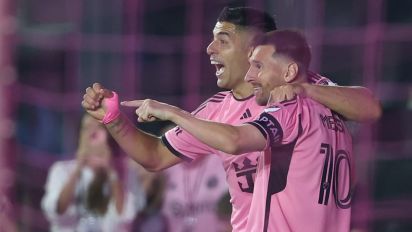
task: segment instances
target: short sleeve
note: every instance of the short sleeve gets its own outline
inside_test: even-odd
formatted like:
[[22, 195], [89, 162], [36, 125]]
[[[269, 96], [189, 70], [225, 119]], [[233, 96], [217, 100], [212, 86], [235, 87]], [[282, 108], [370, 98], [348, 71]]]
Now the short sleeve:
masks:
[[[162, 142], [173, 154], [182, 159], [189, 162], [192, 160], [205, 155], [213, 154], [217, 154], [219, 152], [217, 150], [203, 143], [186, 131], [181, 128], [177, 126], [167, 132], [162, 137]], [[198, 108], [190, 113], [198, 118], [208, 120], [217, 121], [213, 119], [222, 106], [222, 102], [230, 95], [230, 91], [223, 91], [225, 92], [220, 92], [214, 95], [201, 104], [200, 104]]]
[[173, 154], [186, 161], [190, 161], [204, 155], [215, 154], [218, 152], [216, 150], [206, 145], [197, 139], [186, 131], [177, 126], [174, 128], [166, 132], [162, 137], [162, 141], [164, 144]]

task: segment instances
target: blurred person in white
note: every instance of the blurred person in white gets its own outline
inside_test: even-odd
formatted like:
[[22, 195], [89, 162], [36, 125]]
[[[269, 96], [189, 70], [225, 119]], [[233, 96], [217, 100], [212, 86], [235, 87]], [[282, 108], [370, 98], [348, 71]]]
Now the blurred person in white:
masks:
[[41, 206], [50, 224], [50, 231], [55, 232], [73, 231], [84, 232], [115, 232], [130, 231], [131, 224], [135, 217], [137, 212], [143, 208], [145, 203], [145, 195], [135, 175], [130, 175], [127, 165], [120, 165], [126, 168], [122, 173], [120, 168], [115, 168], [112, 156], [114, 150], [108, 139], [108, 132], [100, 123], [88, 115], [84, 115], [81, 123], [79, 143], [76, 153], [76, 158], [68, 161], [58, 161], [52, 165], [49, 171]]

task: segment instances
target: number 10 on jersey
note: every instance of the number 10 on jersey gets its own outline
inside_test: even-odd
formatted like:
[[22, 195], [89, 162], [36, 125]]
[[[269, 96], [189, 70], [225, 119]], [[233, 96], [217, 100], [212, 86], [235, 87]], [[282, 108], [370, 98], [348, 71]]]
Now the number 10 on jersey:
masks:
[[[319, 197], [318, 202], [319, 204], [328, 205], [329, 198], [332, 187], [332, 191], [336, 205], [340, 208], [344, 209], [349, 208], [351, 204], [352, 194], [351, 166], [350, 158], [347, 151], [341, 150], [337, 150], [335, 154], [333, 148], [330, 144], [322, 143], [320, 149], [320, 153], [325, 155], [325, 160], [323, 166], [319, 191]], [[345, 188], [346, 186], [348, 191], [342, 192], [340, 188]], [[341, 179], [342, 180], [346, 180], [347, 184], [343, 183], [339, 183]]]

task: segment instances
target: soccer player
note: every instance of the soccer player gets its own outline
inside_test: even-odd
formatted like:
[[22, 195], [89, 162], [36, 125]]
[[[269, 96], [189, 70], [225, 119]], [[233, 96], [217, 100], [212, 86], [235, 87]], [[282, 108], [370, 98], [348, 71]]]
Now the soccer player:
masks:
[[[308, 97], [297, 95], [296, 98], [266, 107], [260, 115], [253, 121], [237, 126], [202, 120], [175, 107], [149, 100], [143, 101], [135, 101], [127, 103], [139, 107], [136, 111], [140, 121], [150, 121], [154, 118], [172, 121], [208, 145], [229, 154], [241, 154], [253, 151], [262, 151], [255, 180], [255, 186], [246, 231], [306, 231], [320, 232], [337, 231], [346, 232], [350, 230], [350, 213], [352, 190], [352, 139], [341, 117], [328, 108]], [[271, 89], [286, 83], [298, 83], [307, 82], [307, 71], [310, 61], [310, 50], [305, 38], [301, 33], [291, 30], [282, 30], [269, 33], [259, 39], [250, 59], [251, 65], [245, 79], [253, 85], [256, 103], [265, 107], [269, 99]]]
[[[245, 231], [257, 165], [258, 153], [249, 153], [238, 156], [231, 156], [205, 145], [185, 131], [178, 127], [170, 131], [162, 138], [155, 137], [139, 130], [122, 114], [117, 109], [117, 101], [112, 107], [108, 107], [112, 93], [96, 82], [92, 87], [87, 88], [82, 105], [87, 112], [97, 119], [103, 121], [110, 132], [126, 153], [148, 170], [159, 171], [183, 161], [195, 159], [203, 155], [216, 154], [220, 157], [227, 174], [227, 179], [233, 207], [231, 221], [234, 231]], [[255, 102], [252, 85], [244, 80], [245, 75], [249, 67], [250, 42], [255, 35], [276, 29], [274, 19], [269, 15], [263, 12], [249, 8], [241, 7], [239, 8], [224, 8], [219, 17], [213, 31], [213, 39], [207, 49], [212, 64], [216, 67], [217, 85], [222, 88], [231, 90], [218, 93], [201, 104], [192, 114], [200, 118], [220, 122], [234, 124], [246, 122], [260, 114], [264, 107], [258, 106]], [[368, 89], [361, 87], [350, 87], [324, 86], [305, 83], [301, 84], [294, 84], [292, 89], [303, 91], [306, 95], [336, 111], [350, 120], [362, 121], [367, 120], [376, 120], [380, 115], [380, 106]], [[313, 75], [309, 77], [311, 83], [325, 83], [327, 79], [317, 75]]]

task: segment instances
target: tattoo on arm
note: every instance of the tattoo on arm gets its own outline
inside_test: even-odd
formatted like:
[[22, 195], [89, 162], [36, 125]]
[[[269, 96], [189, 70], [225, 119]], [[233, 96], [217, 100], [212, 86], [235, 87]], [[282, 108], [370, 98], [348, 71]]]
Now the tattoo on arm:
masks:
[[111, 125], [110, 124], [109, 129], [113, 130], [114, 133], [118, 134], [122, 137], [123, 137], [127, 134], [130, 129], [130, 128], [127, 123], [126, 124], [123, 118], [120, 118], [120, 119], [116, 121]]

